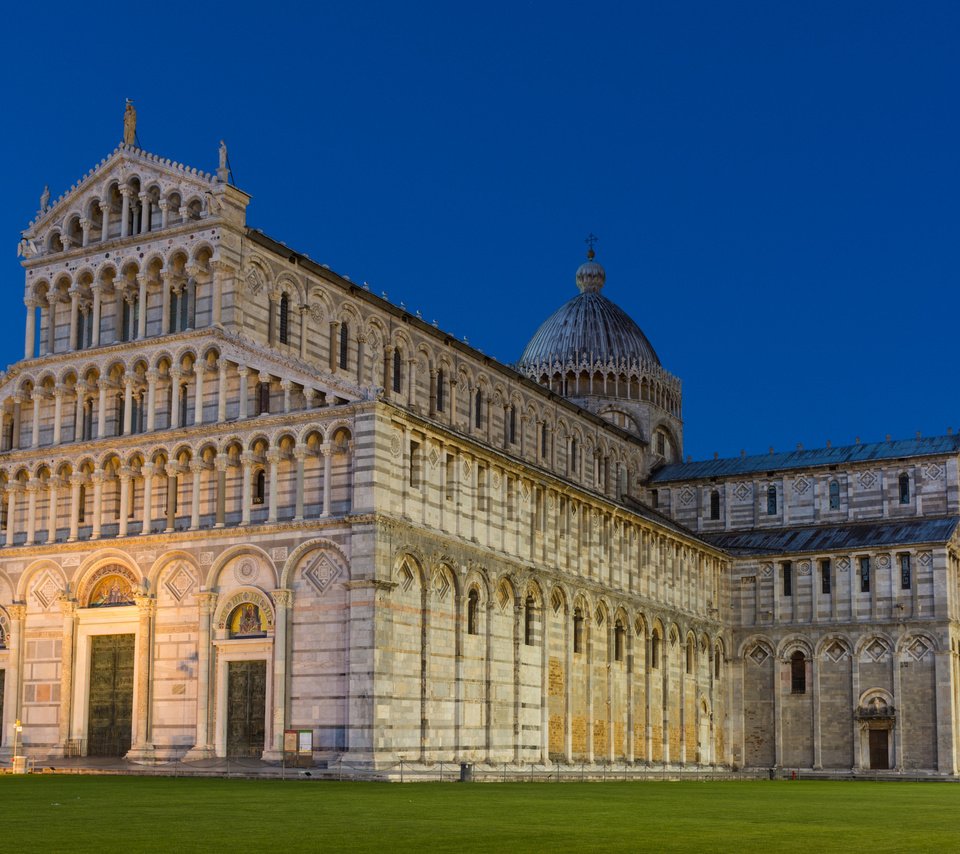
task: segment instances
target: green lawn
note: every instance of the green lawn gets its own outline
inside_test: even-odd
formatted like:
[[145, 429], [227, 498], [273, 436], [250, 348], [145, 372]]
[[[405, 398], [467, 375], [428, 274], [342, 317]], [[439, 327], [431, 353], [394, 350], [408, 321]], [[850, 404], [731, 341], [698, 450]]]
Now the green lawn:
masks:
[[949, 784], [842, 782], [613, 782], [607, 783], [395, 784], [34, 775], [0, 777], [0, 849], [12, 852], [208, 852], [369, 851], [384, 854], [395, 851], [550, 851], [814, 851], [960, 851], [960, 786]]

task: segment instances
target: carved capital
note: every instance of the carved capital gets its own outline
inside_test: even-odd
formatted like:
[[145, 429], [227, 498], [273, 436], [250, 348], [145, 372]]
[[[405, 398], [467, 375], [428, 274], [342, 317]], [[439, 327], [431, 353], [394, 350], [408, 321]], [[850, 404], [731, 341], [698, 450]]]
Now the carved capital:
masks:
[[277, 608], [291, 609], [293, 603], [294, 591], [291, 589], [275, 589], [271, 594], [274, 602]]

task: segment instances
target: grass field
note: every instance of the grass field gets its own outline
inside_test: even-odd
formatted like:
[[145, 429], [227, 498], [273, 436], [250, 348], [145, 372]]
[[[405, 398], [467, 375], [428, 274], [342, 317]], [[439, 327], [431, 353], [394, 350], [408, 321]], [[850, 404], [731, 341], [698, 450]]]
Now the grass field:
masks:
[[381, 854], [396, 851], [550, 851], [815, 851], [960, 851], [960, 786], [945, 784], [841, 782], [657, 782], [453, 784], [393, 784], [36, 775], [24, 777], [0, 776], [0, 849], [12, 852], [205, 852], [372, 851]]

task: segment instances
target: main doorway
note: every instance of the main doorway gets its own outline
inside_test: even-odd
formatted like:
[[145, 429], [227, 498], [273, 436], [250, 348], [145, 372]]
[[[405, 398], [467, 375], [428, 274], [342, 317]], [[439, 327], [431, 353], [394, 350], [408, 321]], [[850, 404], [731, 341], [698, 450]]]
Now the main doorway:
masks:
[[265, 728], [266, 660], [228, 662], [227, 732], [227, 756], [260, 758], [265, 746]]
[[888, 730], [884, 729], [869, 729], [869, 738], [870, 768], [874, 770], [885, 770], [889, 769], [889, 763]]
[[92, 635], [89, 693], [87, 754], [91, 756], [112, 757], [124, 756], [131, 746], [135, 645], [135, 634]]

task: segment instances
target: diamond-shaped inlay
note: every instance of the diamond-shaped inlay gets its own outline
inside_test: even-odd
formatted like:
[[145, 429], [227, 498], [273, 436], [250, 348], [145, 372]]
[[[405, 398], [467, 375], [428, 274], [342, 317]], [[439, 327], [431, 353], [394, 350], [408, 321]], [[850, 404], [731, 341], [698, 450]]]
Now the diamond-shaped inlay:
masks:
[[859, 481], [862, 488], [869, 489], [875, 485], [877, 481], [877, 477], [875, 473], [871, 471], [866, 471], [860, 474]]
[[929, 480], [939, 480], [943, 477], [944, 469], [939, 464], [931, 463], [932, 464], [925, 465], [922, 470], [924, 477]]
[[928, 566], [931, 562], [932, 557], [930, 552], [921, 552], [918, 557], [919, 563], [924, 566]]
[[825, 649], [825, 657], [834, 662], [838, 662], [845, 657], [847, 651], [845, 646], [838, 641], [834, 641]]
[[471, 461], [465, 457], [462, 461], [462, 471], [464, 479], [468, 479], [471, 475], [472, 469]]
[[604, 613], [602, 609], [598, 608], [595, 615], [596, 625], [599, 627], [603, 625], [604, 621]]
[[[341, 567], [336, 564], [325, 554], [321, 554], [311, 562], [304, 573], [304, 577], [322, 594], [341, 574]], [[401, 572], [401, 578], [406, 572], [410, 577], [408, 581], [412, 582], [413, 575], [405, 564]], [[408, 589], [410, 583], [404, 583], [404, 590]]]
[[34, 588], [33, 593], [35, 598], [43, 610], [47, 610], [56, 601], [60, 594], [62, 589], [60, 585], [50, 572], [46, 572], [39, 580]]
[[804, 494], [808, 490], [810, 485], [808, 480], [802, 476], [796, 478], [793, 484], [793, 490], [799, 494]]
[[766, 563], [761, 566], [760, 574], [764, 578], [770, 578], [773, 572], [773, 568], [772, 564]]
[[911, 643], [907, 649], [907, 651], [915, 660], [919, 661], [929, 652], [930, 648], [922, 639], [918, 638]]
[[436, 446], [433, 446], [429, 452], [428, 459], [432, 467], [438, 467], [440, 460], [440, 455], [438, 450]]
[[750, 659], [757, 665], [761, 665], [766, 661], [770, 654], [761, 645], [757, 645], [749, 654]]
[[499, 606], [502, 610], [506, 608], [510, 602], [511, 598], [510, 592], [506, 584], [502, 583], [498, 588], [497, 595]]
[[443, 601], [450, 590], [450, 584], [446, 573], [439, 569], [434, 576], [434, 589], [439, 600]]
[[559, 614], [564, 602], [562, 594], [558, 591], [555, 590], [551, 598], [551, 605], [555, 614]]
[[741, 502], [745, 501], [750, 497], [751, 489], [749, 485], [744, 482], [740, 482], [734, 489], [733, 494]]
[[842, 557], [837, 560], [837, 565], [839, 570], [844, 572], [848, 570], [850, 565], [849, 557]]
[[[408, 591], [413, 583], [414, 579], [414, 574], [405, 563], [401, 568], [398, 574], [399, 584], [404, 592]], [[311, 580], [316, 586], [317, 582]]]
[[685, 506], [691, 504], [695, 496], [694, 491], [689, 487], [685, 486], [680, 490], [679, 497], [680, 503]]
[[193, 575], [185, 565], [181, 564], [165, 579], [165, 587], [172, 597], [178, 602], [183, 600], [191, 591], [195, 585], [196, 581]]
[[886, 645], [878, 639], [874, 639], [864, 650], [865, 654], [870, 657], [873, 661], [878, 661], [885, 656], [887, 649]]

